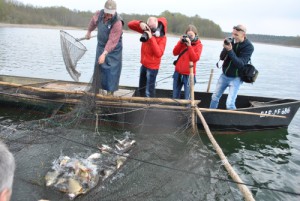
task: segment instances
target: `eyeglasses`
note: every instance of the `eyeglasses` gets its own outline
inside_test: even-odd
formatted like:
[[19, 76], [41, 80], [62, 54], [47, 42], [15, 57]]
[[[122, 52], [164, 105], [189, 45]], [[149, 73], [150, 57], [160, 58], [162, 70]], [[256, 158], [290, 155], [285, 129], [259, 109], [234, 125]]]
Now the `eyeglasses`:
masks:
[[236, 29], [234, 30], [245, 32], [245, 31], [237, 26], [234, 26], [233, 29]]

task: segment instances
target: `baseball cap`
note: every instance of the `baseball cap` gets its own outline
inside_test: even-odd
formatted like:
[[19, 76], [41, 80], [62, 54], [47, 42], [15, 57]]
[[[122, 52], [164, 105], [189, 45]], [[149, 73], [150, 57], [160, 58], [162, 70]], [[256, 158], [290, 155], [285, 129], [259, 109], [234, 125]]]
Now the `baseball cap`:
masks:
[[104, 11], [105, 13], [112, 14], [112, 15], [115, 14], [116, 10], [116, 2], [113, 0], [107, 0], [104, 7]]

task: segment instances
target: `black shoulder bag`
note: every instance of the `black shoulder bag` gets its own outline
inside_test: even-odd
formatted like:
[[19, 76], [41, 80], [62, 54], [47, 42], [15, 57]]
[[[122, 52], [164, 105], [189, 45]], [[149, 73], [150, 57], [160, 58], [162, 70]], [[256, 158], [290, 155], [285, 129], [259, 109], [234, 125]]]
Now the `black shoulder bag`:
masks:
[[177, 59], [173, 61], [173, 64], [176, 65], [176, 64], [179, 59], [188, 49], [187, 47], [186, 49], [185, 49], [179, 54]]
[[241, 80], [247, 83], [254, 83], [256, 80], [259, 72], [258, 71], [252, 64], [250, 58], [250, 63], [246, 64], [242, 69], [240, 74]]

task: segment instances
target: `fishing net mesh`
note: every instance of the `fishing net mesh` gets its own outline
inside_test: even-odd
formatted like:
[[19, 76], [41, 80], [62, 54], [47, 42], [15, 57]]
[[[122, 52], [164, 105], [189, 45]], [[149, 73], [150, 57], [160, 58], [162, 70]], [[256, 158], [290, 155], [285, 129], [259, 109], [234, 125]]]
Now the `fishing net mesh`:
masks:
[[73, 37], [73, 36], [62, 30], [60, 32], [60, 37], [62, 54], [65, 65], [67, 70], [71, 76], [75, 81], [79, 81], [79, 78], [81, 74], [76, 70], [78, 60], [79, 61], [80, 60], [87, 50], [85, 46], [79, 41], [80, 40]]
[[[9, 107], [10, 114], [2, 116], [0, 128], [0, 139], [6, 143], [15, 156], [17, 163], [12, 201], [29, 200], [71, 200], [187, 200], [242, 200], [239, 193], [233, 195], [230, 188], [231, 184], [227, 182], [228, 176], [215, 152], [201, 140], [206, 137], [204, 133], [191, 131], [191, 111], [188, 107], [180, 105], [177, 101], [168, 103], [157, 100], [150, 102], [143, 99], [134, 99], [136, 92], [135, 88], [121, 88], [112, 96], [106, 96], [93, 89], [95, 77], [88, 83], [74, 83], [44, 80], [26, 80], [19, 79], [19, 85], [8, 84], [2, 87], [2, 95], [10, 96], [19, 95], [23, 97], [23, 104], [18, 103], [12, 104], [10, 100], [2, 109]], [[172, 94], [157, 90], [157, 96], [169, 98]], [[132, 146], [119, 149], [122, 143], [127, 140]], [[69, 41], [75, 49], [82, 49], [75, 41]], [[69, 49], [70, 56], [74, 50]], [[0, 113], [5, 115], [5, 110]]]

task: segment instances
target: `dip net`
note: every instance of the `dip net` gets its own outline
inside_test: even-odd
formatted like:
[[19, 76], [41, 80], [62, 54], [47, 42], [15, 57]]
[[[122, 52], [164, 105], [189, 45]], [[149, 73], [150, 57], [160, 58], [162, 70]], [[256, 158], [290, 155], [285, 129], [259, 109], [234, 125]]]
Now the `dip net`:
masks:
[[60, 30], [60, 37], [62, 54], [65, 65], [67, 70], [70, 75], [74, 80], [75, 81], [79, 81], [79, 78], [81, 74], [76, 69], [78, 60], [79, 61], [80, 60], [87, 50], [85, 46], [79, 41], [84, 40], [82, 39], [77, 39], [73, 37], [73, 36], [62, 30]]
[[[204, 133], [194, 133], [191, 129], [191, 110], [178, 100], [170, 99], [172, 93], [157, 89], [157, 96], [162, 98], [148, 100], [137, 96], [137, 88], [122, 87], [111, 96], [105, 95], [94, 89], [93, 78], [90, 83], [66, 82], [54, 80], [45, 80], [21, 78], [17, 80], [18, 84], [11, 84], [17, 81], [12, 79], [3, 80], [7, 85], [1, 85], [1, 95], [10, 98], [6, 103], [1, 105], [2, 115], [0, 130], [0, 139], [6, 143], [14, 155], [17, 163], [12, 199], [13, 201], [30, 200], [156, 200], [242, 200], [241, 195], [234, 184], [227, 182], [229, 178], [216, 154], [209, 145]], [[76, 45], [76, 41], [69, 41], [75, 49], [82, 49]], [[7, 113], [6, 108], [9, 108], [9, 116]], [[74, 51], [69, 49], [70, 55]]]

